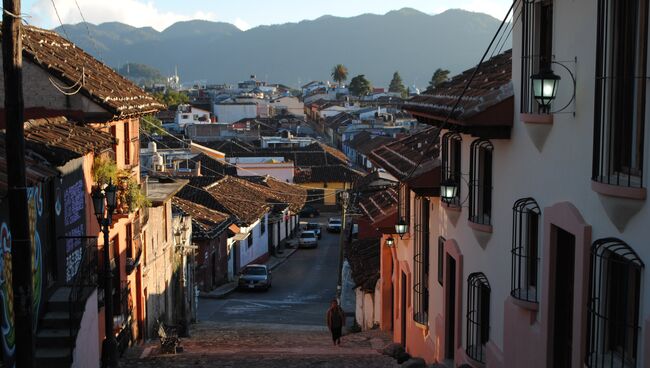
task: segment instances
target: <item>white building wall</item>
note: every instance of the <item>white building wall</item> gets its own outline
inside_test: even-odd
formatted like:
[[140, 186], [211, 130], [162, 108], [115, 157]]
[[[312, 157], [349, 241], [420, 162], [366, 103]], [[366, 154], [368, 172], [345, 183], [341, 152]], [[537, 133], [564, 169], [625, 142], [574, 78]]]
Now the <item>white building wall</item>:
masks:
[[101, 357], [98, 343], [99, 339], [98, 323], [99, 325], [97, 305], [97, 288], [91, 294], [87, 300], [84, 312], [76, 339], [72, 366], [74, 368], [99, 368]]
[[241, 233], [250, 233], [253, 240], [252, 246], [248, 246], [248, 239], [240, 242], [239, 251], [240, 249], [240, 268], [245, 266], [268, 253], [268, 225], [266, 230], [262, 235], [261, 230], [261, 221], [267, 222], [267, 215], [265, 214], [264, 218], [251, 226], [246, 228], [241, 228]]
[[235, 122], [239, 121], [243, 119], [250, 119], [258, 117], [257, 105], [253, 104], [214, 104], [214, 113], [217, 118], [218, 123], [227, 124], [231, 124]]

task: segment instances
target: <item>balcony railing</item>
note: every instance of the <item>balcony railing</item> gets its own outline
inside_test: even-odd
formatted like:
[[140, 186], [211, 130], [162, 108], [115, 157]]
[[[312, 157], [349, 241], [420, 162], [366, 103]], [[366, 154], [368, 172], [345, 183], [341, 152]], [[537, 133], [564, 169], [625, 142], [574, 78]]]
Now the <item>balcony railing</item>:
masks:
[[[66, 253], [66, 284], [70, 289], [68, 302], [69, 310], [69, 322], [70, 336], [73, 336], [74, 330], [78, 328], [84, 312], [86, 301], [91, 292], [97, 287], [98, 274], [97, 271], [97, 237], [61, 237], [57, 240], [65, 245]], [[74, 350], [75, 341], [71, 341], [70, 350]]]

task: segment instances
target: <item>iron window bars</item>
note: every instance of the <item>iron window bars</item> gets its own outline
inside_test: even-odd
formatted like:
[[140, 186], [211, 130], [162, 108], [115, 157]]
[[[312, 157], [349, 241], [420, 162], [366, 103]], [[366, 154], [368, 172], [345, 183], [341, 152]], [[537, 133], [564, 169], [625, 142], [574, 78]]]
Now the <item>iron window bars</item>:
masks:
[[416, 224], [414, 230], [415, 230], [414, 261], [415, 270], [414, 275], [414, 294], [413, 306], [414, 320], [417, 324], [427, 325], [428, 321], [429, 297], [429, 288], [428, 284], [429, 276], [429, 232], [430, 200], [425, 197], [416, 197], [415, 214]]
[[647, 57], [648, 11], [648, 0], [617, 1], [613, 0], [598, 0], [596, 86], [595, 99], [594, 144], [592, 175], [593, 181], [616, 186], [639, 188], [643, 187], [644, 144], [646, 87], [647, 79], [646, 71]]
[[485, 275], [480, 272], [476, 272], [469, 275], [467, 293], [466, 354], [473, 360], [481, 363], [485, 363], [486, 350], [485, 345], [489, 339], [489, 328], [490, 296], [491, 288]]
[[486, 225], [491, 225], [492, 193], [492, 176], [493, 146], [489, 140], [479, 139], [471, 143], [470, 172], [470, 180], [469, 185], [470, 189], [469, 198], [469, 221], [479, 224]]
[[549, 0], [522, 0], [521, 21], [522, 19], [522, 52], [521, 75], [521, 87], [520, 112], [530, 114], [539, 112], [539, 107], [534, 97], [533, 88], [531, 77], [536, 74], [546, 70], [550, 70], [552, 59], [553, 27], [553, 1]]
[[440, 236], [438, 239], [438, 271], [437, 269], [438, 275], [437, 274], [438, 280], [438, 282], [442, 287], [444, 283], [444, 244], [446, 240], [444, 237]]
[[442, 178], [441, 183], [450, 180], [456, 183], [456, 197], [446, 205], [461, 206], [461, 149], [462, 139], [460, 135], [452, 132], [448, 132], [442, 136]]
[[519, 300], [536, 303], [538, 302], [538, 296], [537, 292], [538, 286], [539, 252], [539, 220], [541, 213], [540, 209], [536, 201], [532, 198], [523, 198], [516, 201], [513, 206], [512, 250], [511, 249], [512, 260], [511, 283], [511, 296]]
[[639, 306], [641, 275], [644, 265], [636, 253], [624, 242], [615, 238], [607, 238], [594, 241], [591, 250], [591, 270], [590, 295], [588, 307], [588, 350], [585, 359], [586, 367], [635, 367], [637, 363], [637, 346], [640, 329], [639, 324]]

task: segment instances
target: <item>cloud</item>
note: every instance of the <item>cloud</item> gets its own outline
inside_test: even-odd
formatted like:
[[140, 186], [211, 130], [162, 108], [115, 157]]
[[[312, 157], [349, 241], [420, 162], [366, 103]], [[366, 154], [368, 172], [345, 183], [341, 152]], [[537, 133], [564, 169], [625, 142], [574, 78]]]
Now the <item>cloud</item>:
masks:
[[[162, 11], [156, 7], [152, 1], [147, 2], [140, 0], [111, 0], [107, 1], [87, 0], [77, 0], [86, 20], [91, 23], [97, 24], [105, 22], [122, 22], [137, 27], [150, 26], [160, 31], [179, 21], [195, 19], [216, 20], [216, 14], [208, 12], [197, 12], [193, 14], [184, 14]], [[28, 12], [33, 16], [33, 21], [38, 24], [47, 24], [55, 26], [60, 24], [50, 0], [37, 0]], [[63, 23], [68, 24], [80, 23], [82, 20], [74, 0], [55, 0], [57, 9]]]
[[251, 28], [251, 25], [242, 19], [237, 17], [233, 24], [240, 29], [240, 30], [245, 31]]

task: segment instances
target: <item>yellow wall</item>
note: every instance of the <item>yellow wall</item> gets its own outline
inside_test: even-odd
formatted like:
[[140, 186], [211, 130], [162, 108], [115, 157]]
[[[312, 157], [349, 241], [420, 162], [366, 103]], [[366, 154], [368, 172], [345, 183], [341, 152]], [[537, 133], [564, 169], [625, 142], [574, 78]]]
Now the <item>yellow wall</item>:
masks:
[[335, 182], [321, 183], [303, 183], [299, 185], [315, 189], [325, 189], [324, 196], [324, 205], [336, 205], [336, 190], [341, 191], [351, 188], [352, 184], [351, 183]]

